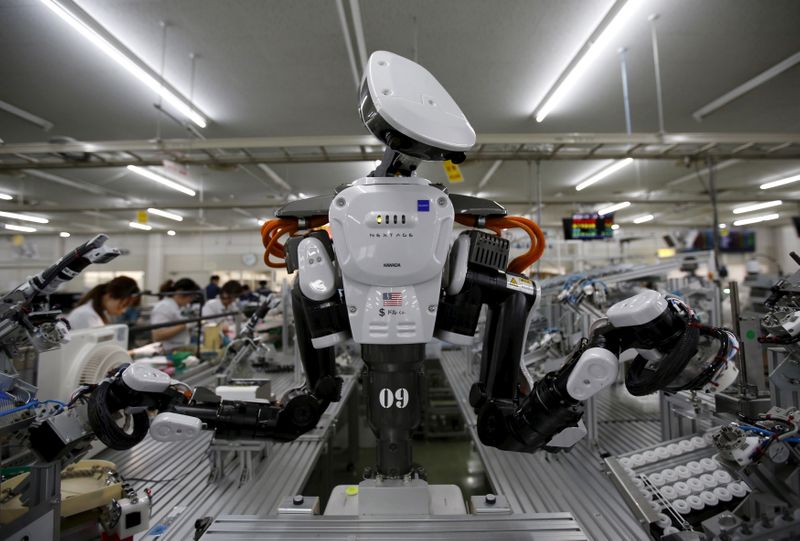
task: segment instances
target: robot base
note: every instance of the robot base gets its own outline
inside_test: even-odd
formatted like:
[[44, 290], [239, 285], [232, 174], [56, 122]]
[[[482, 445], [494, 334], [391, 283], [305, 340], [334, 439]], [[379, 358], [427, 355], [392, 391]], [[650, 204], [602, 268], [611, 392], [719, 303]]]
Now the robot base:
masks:
[[401, 479], [368, 479], [361, 482], [357, 488], [352, 485], [340, 485], [335, 487], [331, 493], [324, 515], [329, 516], [358, 516], [362, 517], [379, 516], [421, 516], [466, 515], [467, 511], [460, 488], [455, 485], [431, 485], [420, 479], [405, 480]]

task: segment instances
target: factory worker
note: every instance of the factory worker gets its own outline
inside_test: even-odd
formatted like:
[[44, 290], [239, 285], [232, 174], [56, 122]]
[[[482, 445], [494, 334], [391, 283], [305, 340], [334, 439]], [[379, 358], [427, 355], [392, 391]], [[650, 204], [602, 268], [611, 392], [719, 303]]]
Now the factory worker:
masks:
[[[242, 292], [242, 286], [238, 281], [230, 280], [221, 287], [218, 297], [208, 301], [202, 308], [202, 317], [218, 315], [228, 312], [238, 311], [237, 301]], [[225, 318], [214, 319], [203, 322], [208, 323], [222, 324], [222, 330], [225, 335], [233, 332], [235, 323], [232, 317], [229, 316]]]
[[[190, 278], [183, 278], [176, 281], [171, 291], [166, 292], [165, 298], [156, 303], [151, 312], [150, 321], [152, 325], [182, 320], [186, 318], [182, 313], [182, 309], [191, 304], [196, 295], [200, 291], [200, 287]], [[175, 349], [189, 346], [191, 342], [191, 337], [188, 325], [184, 322], [171, 326], [152, 330], [152, 339], [163, 344], [164, 349], [169, 352]]]
[[81, 298], [77, 307], [66, 317], [72, 330], [76, 330], [100, 327], [107, 325], [112, 319], [121, 316], [139, 294], [139, 289], [135, 280], [126, 276], [119, 276], [106, 283], [102, 283], [94, 287]]

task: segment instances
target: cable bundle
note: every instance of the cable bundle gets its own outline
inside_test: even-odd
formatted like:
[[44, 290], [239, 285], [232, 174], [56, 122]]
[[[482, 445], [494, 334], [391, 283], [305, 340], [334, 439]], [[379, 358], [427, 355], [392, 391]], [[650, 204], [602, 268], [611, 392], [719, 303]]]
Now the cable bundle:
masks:
[[[284, 246], [279, 240], [283, 236], [287, 234], [291, 236], [297, 232], [300, 228], [298, 219], [294, 218], [280, 218], [266, 221], [261, 228], [262, 242], [265, 248], [264, 258], [264, 262], [268, 267], [275, 268], [286, 268], [285, 260], [286, 256]], [[328, 223], [328, 216], [312, 216], [307, 221], [305, 229], [314, 229], [322, 226]], [[281, 261], [275, 262], [269, 257], [273, 256]]]

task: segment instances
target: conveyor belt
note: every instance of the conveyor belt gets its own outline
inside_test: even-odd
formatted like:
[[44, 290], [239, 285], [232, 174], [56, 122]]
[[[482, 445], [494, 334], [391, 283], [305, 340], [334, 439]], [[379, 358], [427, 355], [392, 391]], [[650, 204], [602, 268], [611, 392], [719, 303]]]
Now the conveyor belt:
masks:
[[[629, 540], [649, 538], [628, 508], [604, 471], [599, 451], [583, 441], [568, 454], [552, 455], [542, 452], [534, 454], [507, 452], [484, 446], [478, 439], [475, 427], [475, 416], [467, 398], [473, 378], [468, 374], [465, 356], [462, 351], [445, 351], [442, 355], [442, 364], [471, 432], [472, 437], [484, 463], [489, 478], [494, 490], [507, 497], [514, 511], [524, 513], [571, 512], [589, 537], [593, 539]], [[598, 399], [598, 416], [601, 421], [615, 418], [638, 419], [630, 423], [614, 423], [614, 430], [622, 430], [622, 426], [629, 424], [626, 429], [628, 438], [607, 438], [602, 434], [610, 432], [606, 424], [600, 424], [601, 446], [618, 449], [624, 447], [628, 450], [643, 446], [642, 441], [650, 441], [653, 437], [658, 438], [658, 426], [634, 408], [613, 404], [612, 397], [600, 395]]]
[[[152, 487], [154, 499], [151, 518], [151, 527], [165, 522], [172, 522], [161, 539], [187, 540], [193, 538], [195, 519], [220, 514], [249, 514], [266, 515], [272, 513], [283, 498], [299, 492], [311, 473], [328, 440], [332, 423], [342, 411], [354, 387], [355, 376], [343, 376], [342, 400], [330, 406], [316, 429], [292, 442], [268, 444], [268, 456], [250, 482], [240, 487], [237, 479], [225, 476], [215, 483], [209, 483], [210, 465], [206, 455], [212, 433], [205, 433], [195, 441], [183, 443], [160, 443], [148, 438], [130, 451], [105, 451], [97, 457], [115, 462], [123, 477], [131, 480], [136, 489]], [[272, 391], [277, 397], [297, 384], [292, 373], [277, 373], [272, 375]], [[233, 460], [226, 465], [226, 473], [237, 467]], [[178, 515], [174, 520], [165, 520], [170, 515]], [[148, 536], [137, 536], [138, 539], [154, 539]], [[156, 482], [142, 480], [161, 480]]]

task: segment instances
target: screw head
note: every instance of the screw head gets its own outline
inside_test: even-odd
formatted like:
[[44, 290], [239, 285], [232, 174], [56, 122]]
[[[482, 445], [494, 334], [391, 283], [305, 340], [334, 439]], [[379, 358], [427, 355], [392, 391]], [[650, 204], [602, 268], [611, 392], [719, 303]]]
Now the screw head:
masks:
[[304, 497], [301, 495], [295, 495], [292, 500], [294, 505], [300, 505], [304, 503]]
[[348, 309], [350, 313], [356, 313], [357, 309], [355, 306], [351, 305]]
[[447, 202], [447, 198], [443, 196], [442, 196], [437, 199], [437, 204], [440, 206], [445, 206]]
[[427, 309], [428, 309], [428, 311], [432, 313], [436, 311], [436, 305], [429, 305]]
[[485, 495], [485, 502], [490, 505], [492, 505], [496, 503], [496, 495], [490, 493]]
[[336, 204], [338, 207], [342, 207], [345, 206], [346, 202], [344, 198], [340, 197], [336, 199]]

